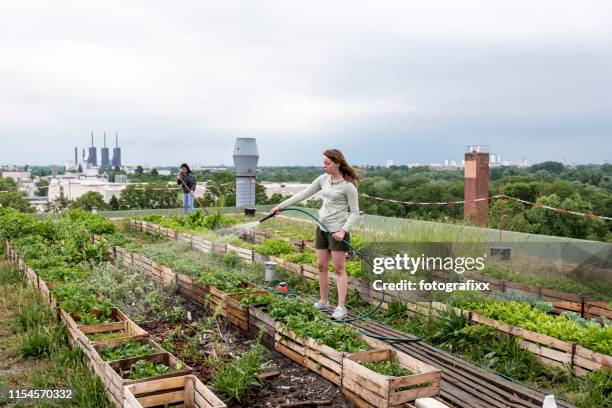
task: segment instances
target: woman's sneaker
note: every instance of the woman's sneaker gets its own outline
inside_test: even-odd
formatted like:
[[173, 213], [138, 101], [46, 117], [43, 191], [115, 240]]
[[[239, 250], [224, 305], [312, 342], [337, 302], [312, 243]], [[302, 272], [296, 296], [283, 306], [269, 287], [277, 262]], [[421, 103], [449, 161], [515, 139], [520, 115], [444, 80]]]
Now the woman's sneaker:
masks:
[[344, 319], [347, 315], [347, 311], [345, 307], [336, 307], [333, 314], [332, 313], [331, 319], [336, 320], [340, 320]]
[[314, 302], [314, 307], [318, 310], [323, 312], [328, 310], [329, 309], [329, 305], [330, 304], [319, 301], [315, 303]]

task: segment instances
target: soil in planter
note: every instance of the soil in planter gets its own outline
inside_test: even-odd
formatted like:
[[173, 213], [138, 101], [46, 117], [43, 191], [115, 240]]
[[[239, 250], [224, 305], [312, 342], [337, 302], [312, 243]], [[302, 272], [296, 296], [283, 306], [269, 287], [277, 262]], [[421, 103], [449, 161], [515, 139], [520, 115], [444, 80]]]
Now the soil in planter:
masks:
[[[194, 374], [206, 384], [211, 385], [215, 370], [219, 368], [219, 361], [232, 361], [250, 349], [253, 341], [245, 334], [219, 319], [215, 319], [205, 316], [189, 303], [186, 308], [191, 311], [193, 320], [174, 323], [157, 320], [151, 320], [142, 325], [161, 346], [194, 369]], [[339, 388], [316, 374], [276, 352], [269, 350], [262, 368], [263, 373], [279, 370], [280, 374], [262, 381], [262, 386], [251, 389], [247, 399], [241, 403], [230, 402], [227, 407], [245, 407], [262, 408], [275, 407], [283, 403], [310, 400], [331, 400], [333, 407], [347, 407], [352, 406], [341, 393]]]

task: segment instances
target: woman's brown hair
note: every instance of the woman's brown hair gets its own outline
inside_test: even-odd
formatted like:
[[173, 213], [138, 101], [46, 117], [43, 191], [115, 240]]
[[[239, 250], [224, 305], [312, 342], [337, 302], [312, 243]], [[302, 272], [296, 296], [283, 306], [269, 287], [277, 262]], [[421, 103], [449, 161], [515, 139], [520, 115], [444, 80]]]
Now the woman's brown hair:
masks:
[[340, 164], [339, 169], [344, 178], [355, 185], [360, 182], [362, 178], [359, 172], [350, 165], [345, 158], [343, 154], [340, 150], [336, 149], [328, 149], [322, 153], [333, 162]]

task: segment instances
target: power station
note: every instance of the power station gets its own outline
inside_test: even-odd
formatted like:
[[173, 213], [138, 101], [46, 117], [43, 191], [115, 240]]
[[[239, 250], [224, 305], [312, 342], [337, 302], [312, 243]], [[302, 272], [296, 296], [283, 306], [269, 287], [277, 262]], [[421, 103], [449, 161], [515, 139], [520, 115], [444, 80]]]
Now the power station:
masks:
[[[103, 147], [100, 149], [101, 153], [100, 170], [107, 171], [115, 167], [122, 167], [121, 149], [118, 144], [118, 134], [116, 131], [116, 145], [113, 149], [112, 160], [110, 154], [110, 149], [106, 143], [106, 132], [104, 132], [103, 141]], [[91, 135], [91, 146], [87, 148], [87, 156], [85, 148], [82, 149], [82, 158], [81, 163], [84, 168], [92, 168], [98, 166], [97, 148], [94, 143], [94, 133], [92, 130]], [[75, 145], [74, 152], [74, 164], [75, 168], [79, 165], [78, 156], [78, 147]]]

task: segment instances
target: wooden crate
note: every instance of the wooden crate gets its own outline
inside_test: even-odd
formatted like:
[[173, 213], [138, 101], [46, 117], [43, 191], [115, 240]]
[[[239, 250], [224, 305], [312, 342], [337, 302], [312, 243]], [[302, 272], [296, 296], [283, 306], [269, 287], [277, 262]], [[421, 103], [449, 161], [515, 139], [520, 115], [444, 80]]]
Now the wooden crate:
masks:
[[261, 254], [255, 251], [253, 251], [253, 261], [256, 262], [261, 263], [269, 261], [269, 256], [267, 255]]
[[318, 271], [317, 267], [309, 264], [302, 264], [302, 275], [305, 279], [310, 280], [314, 280], [318, 281]]
[[[292, 360], [309, 369], [333, 383], [337, 385], [341, 385], [343, 376], [343, 359], [346, 353], [338, 351], [311, 338], [300, 337], [290, 330], [286, 329], [281, 322], [276, 322], [275, 343], [274, 348], [279, 352]], [[389, 346], [381, 341], [359, 334], [358, 338], [364, 341], [371, 347], [377, 349], [389, 349]]]
[[[212, 286], [207, 286], [207, 292], [208, 290], [207, 299], [207, 306], [210, 312], [215, 313], [218, 309], [221, 316], [227, 317], [228, 313], [227, 312], [226, 299], [229, 294], [222, 291]], [[247, 283], [243, 283], [238, 286], [246, 289], [247, 288], [251, 288], [256, 290], [259, 288], [253, 284]]]
[[329, 381], [337, 385], [341, 385], [342, 377], [342, 365], [343, 353], [336, 350], [328, 346], [317, 343], [314, 339], [299, 336], [290, 330], [283, 327], [282, 323], [277, 322], [275, 337], [275, 350], [282, 354], [288, 358], [320, 375]]
[[228, 295], [226, 299], [225, 298], [226, 304], [227, 318], [230, 323], [245, 332], [249, 332], [249, 307], [240, 303], [241, 299], [250, 295], [256, 296], [263, 295], [268, 295], [268, 292], [259, 290], [254, 292], [242, 292]]
[[106, 333], [116, 335], [111, 338], [114, 339], [127, 339], [137, 337], [141, 337], [147, 335], [147, 332], [128, 319], [123, 321], [96, 325], [77, 326], [78, 330], [84, 335], [85, 335], [91, 345], [94, 345], [106, 340], [110, 340], [111, 339], [90, 340], [89, 336]]
[[289, 273], [296, 276], [301, 276], [302, 272], [302, 265], [300, 264], [288, 261], [284, 261], [284, 269]]
[[[127, 359], [119, 360], [108, 362], [103, 362], [100, 364], [93, 364], [94, 369], [100, 377], [111, 400], [118, 406], [123, 405], [124, 395], [124, 386], [155, 380], [180, 376], [187, 375], [192, 373], [192, 369], [167, 352], [161, 353]], [[139, 360], [146, 360], [151, 361], [157, 364], [164, 364], [175, 370], [166, 374], [149, 377], [137, 380], [131, 380], [122, 378], [120, 374], [120, 370], [129, 368]], [[176, 369], [179, 363], [182, 368]]]
[[174, 404], [178, 404], [185, 408], [224, 408], [227, 406], [221, 400], [194, 375], [187, 375], [176, 377], [149, 381], [125, 386], [123, 408], [143, 408], [157, 406], [164, 406]]
[[262, 344], [269, 348], [273, 348], [275, 343], [276, 321], [273, 319], [266, 313], [256, 306], [251, 305], [249, 308], [249, 333], [255, 337], [262, 333]]
[[140, 343], [149, 345], [154, 350], [148, 355], [156, 354], [160, 354], [166, 352], [163, 348], [149, 337], [144, 337], [140, 338], [111, 340], [101, 341], [91, 347], [93, 347], [93, 351], [91, 360], [96, 364], [102, 364], [107, 360], [103, 360], [100, 354], [100, 350], [106, 348], [106, 347], [113, 348], [127, 341], [132, 340]]
[[[418, 398], [432, 397], [439, 394], [441, 373], [439, 369], [424, 363], [396, 349], [381, 349], [345, 355], [343, 362], [343, 371], [342, 386], [374, 406], [380, 408], [404, 407], [405, 404]], [[415, 374], [399, 377], [389, 376], [377, 373], [365, 367], [361, 362], [371, 362], [389, 360], [397, 358], [400, 364]], [[411, 387], [408, 389], [402, 390], [403, 387]]]
[[[128, 316], [124, 314], [121, 310], [115, 307], [111, 307], [111, 314], [110, 318], [111, 318], [113, 323], [114, 322], [131, 321]], [[71, 312], [70, 315], [77, 325], [81, 326], [81, 318], [79, 312]], [[100, 314], [97, 310], [92, 313], [98, 317]]]

